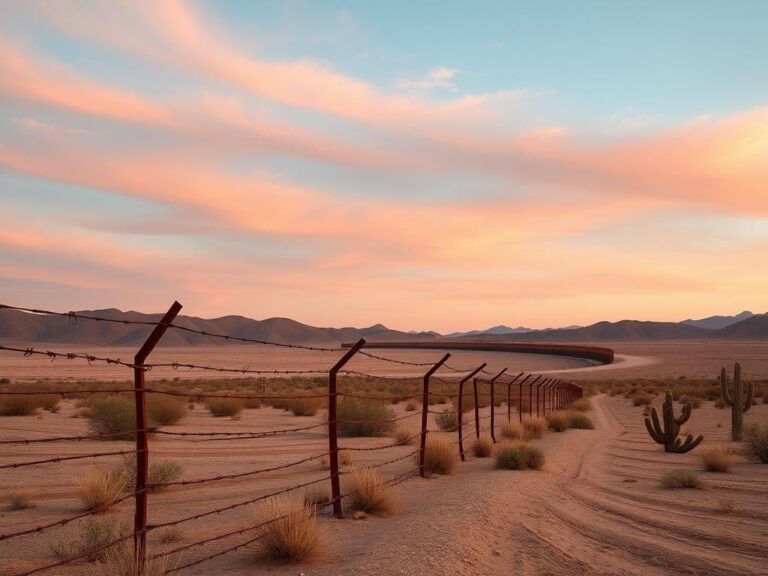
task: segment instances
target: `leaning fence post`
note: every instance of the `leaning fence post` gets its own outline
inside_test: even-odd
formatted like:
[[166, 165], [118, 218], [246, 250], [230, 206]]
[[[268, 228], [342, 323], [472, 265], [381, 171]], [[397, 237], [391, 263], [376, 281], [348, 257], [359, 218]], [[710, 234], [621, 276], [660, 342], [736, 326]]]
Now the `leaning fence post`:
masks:
[[450, 358], [451, 354], [447, 352], [443, 358], [430, 368], [428, 372], [424, 375], [423, 380], [422, 412], [419, 459], [419, 467], [421, 478], [425, 477], [425, 457], [429, 404], [429, 385], [431, 376]]
[[457, 412], [458, 410], [457, 420], [458, 441], [461, 461], [466, 461], [463, 446], [463, 390], [464, 384], [482, 370], [487, 365], [484, 363], [459, 382], [458, 403]]
[[134, 557], [140, 574], [143, 570], [146, 554], [147, 508], [147, 493], [146, 489], [149, 463], [148, 432], [146, 409], [145, 382], [145, 361], [178, 314], [182, 307], [181, 303], [174, 302], [158, 324], [154, 328], [134, 358], [135, 411], [136, 425], [136, 474], [134, 532]]
[[479, 439], [480, 435], [479, 405], [478, 382], [478, 378], [474, 378], [473, 381], [474, 410], [475, 422], [475, 426], [476, 438]]
[[495, 381], [503, 375], [507, 371], [506, 367], [503, 369], [490, 380], [490, 388], [491, 404], [490, 408], [491, 412], [490, 417], [490, 422], [491, 438], [494, 443], [496, 443], [495, 430]]
[[517, 376], [507, 383], [507, 421], [511, 423], [511, 407], [512, 403], [511, 394], [512, 385], [524, 374], [521, 371]]
[[543, 377], [539, 374], [529, 385], [529, 417], [533, 417], [533, 386]]
[[519, 422], [522, 423], [522, 413], [523, 407], [522, 403], [523, 397], [523, 384], [533, 375], [529, 374], [519, 383], [519, 400], [518, 404]]
[[328, 411], [329, 461], [333, 509], [334, 515], [338, 518], [343, 518], [340, 484], [339, 477], [337, 424], [337, 373], [365, 344], [366, 340], [362, 338], [355, 343], [329, 371], [328, 388]]

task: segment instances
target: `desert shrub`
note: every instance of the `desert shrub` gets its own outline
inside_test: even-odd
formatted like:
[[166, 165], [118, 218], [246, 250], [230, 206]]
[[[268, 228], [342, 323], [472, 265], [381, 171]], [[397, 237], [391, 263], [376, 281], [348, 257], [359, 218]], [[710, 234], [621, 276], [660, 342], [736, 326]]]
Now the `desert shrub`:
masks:
[[[172, 460], [166, 460], [154, 461], [150, 459], [147, 475], [147, 490], [153, 491], [163, 489], [162, 484], [177, 480], [181, 477], [183, 469], [180, 463]], [[122, 476], [125, 480], [125, 489], [131, 492], [135, 490], [136, 484], [136, 478], [137, 462], [135, 454], [124, 456], [122, 461], [113, 468], [114, 474]]]
[[557, 411], [549, 414], [545, 417], [547, 423], [548, 429], [558, 432], [562, 432], [566, 430], [570, 427], [570, 418], [568, 413], [564, 411]]
[[129, 440], [135, 437], [136, 420], [134, 402], [127, 398], [116, 396], [109, 396], [96, 399], [92, 402], [88, 411], [88, 426], [93, 434], [106, 436], [114, 440]]
[[172, 568], [169, 564], [167, 556], [160, 556], [156, 558], [147, 558], [141, 566], [135, 557], [133, 543], [124, 541], [105, 549], [102, 562], [97, 565], [95, 574], [99, 576], [163, 576]]
[[650, 405], [652, 400], [650, 395], [642, 391], [638, 392], [632, 396], [632, 402], [634, 406], [641, 406]]
[[164, 426], [176, 424], [186, 415], [186, 408], [183, 400], [179, 400], [171, 396], [150, 394], [147, 399], [147, 417], [150, 424], [156, 426]]
[[474, 441], [472, 448], [472, 451], [475, 456], [481, 458], [490, 456], [492, 452], [493, 445], [490, 439], [486, 436], [482, 436]]
[[504, 441], [496, 447], [496, 467], [500, 469], [515, 470], [524, 470], [529, 468], [538, 470], [543, 466], [545, 458], [541, 450], [529, 443], [524, 441]]
[[746, 428], [744, 436], [744, 443], [747, 454], [757, 459], [763, 463], [768, 463], [768, 425], [764, 425], [761, 429], [756, 423]]
[[320, 407], [319, 399], [315, 398], [296, 398], [288, 400], [286, 409], [292, 412], [296, 416], [314, 416]]
[[524, 439], [525, 435], [525, 430], [521, 424], [517, 422], [510, 422], [503, 424], [500, 430], [500, 434], [502, 438], [510, 440], [519, 440]]
[[315, 485], [305, 490], [303, 497], [303, 501], [306, 506], [311, 506], [316, 508], [324, 506], [330, 502], [331, 498], [327, 489], [322, 486]]
[[712, 446], [704, 447], [699, 453], [706, 471], [715, 472], [727, 472], [731, 465], [731, 460], [728, 447], [724, 445], [714, 445]]
[[687, 470], [671, 470], [663, 475], [661, 482], [662, 488], [669, 489], [675, 489], [690, 488], [695, 489], [702, 488], [702, 484], [695, 472]]
[[238, 416], [245, 406], [241, 399], [233, 398], [208, 398], [205, 402], [206, 407], [214, 417], [234, 417]]
[[168, 526], [158, 531], [157, 537], [159, 544], [166, 544], [175, 543], [180, 541], [184, 539], [184, 533], [179, 526]]
[[255, 397], [247, 398], [243, 399], [244, 408], [249, 409], [259, 409], [262, 407], [262, 403], [261, 398]]
[[594, 429], [594, 426], [590, 418], [585, 414], [581, 412], [568, 410], [567, 415], [569, 422], [569, 427], [573, 429]]
[[[338, 460], [339, 466], [350, 466], [353, 464], [354, 460], [350, 452], [349, 451], [339, 450], [338, 453]], [[326, 469], [330, 468], [330, 462], [328, 456], [323, 456], [320, 461], [322, 467]]]
[[568, 407], [569, 409], [581, 412], [586, 412], [592, 410], [591, 404], [587, 398], [580, 398], [571, 403]]
[[349, 475], [346, 484], [346, 490], [348, 494], [348, 504], [351, 510], [364, 512], [368, 514], [385, 515], [391, 512], [393, 505], [390, 487], [384, 483], [384, 479], [376, 470], [368, 468], [358, 468]]
[[526, 433], [526, 438], [531, 439], [539, 439], [547, 429], [547, 423], [544, 418], [527, 416], [523, 418], [522, 425]]
[[59, 412], [59, 403], [61, 399], [61, 396], [57, 394], [45, 394], [43, 395], [37, 395], [36, 402], [38, 406], [44, 410], [54, 413]]
[[101, 466], [83, 478], [78, 483], [78, 495], [85, 509], [91, 511], [103, 512], [109, 509], [123, 494], [128, 484], [128, 478], [118, 469], [114, 467]]
[[715, 408], [720, 409], [724, 409], [726, 406], [725, 402], [723, 398], [719, 398], [717, 399], [716, 399], [714, 404]]
[[7, 416], [20, 416], [31, 415], [40, 407], [34, 395], [11, 395], [0, 398], [0, 415]]
[[[91, 562], [103, 560], [107, 557], [108, 549], [100, 549], [127, 533], [127, 527], [118, 525], [116, 518], [106, 517], [88, 517], [80, 527], [78, 540], [71, 542], [58, 541], [51, 546], [51, 553], [60, 560], [85, 555], [85, 559]], [[110, 576], [114, 574], [110, 572]]]
[[322, 552], [323, 541], [321, 532], [316, 520], [315, 509], [300, 502], [284, 498], [277, 498], [266, 503], [266, 514], [254, 509], [257, 522], [261, 523], [269, 520], [273, 520], [264, 527], [263, 537], [259, 540], [260, 556], [264, 559], [275, 562], [292, 563], [308, 561]]
[[343, 397], [337, 406], [338, 432], [341, 437], [377, 437], [390, 435], [395, 427], [395, 423], [391, 421], [394, 417], [393, 411], [379, 401], [348, 397]]
[[411, 402], [408, 402], [405, 407], [405, 411], [415, 411], [417, 410], [417, 406], [415, 403]]
[[457, 411], [445, 410], [442, 412], [435, 415], [435, 423], [442, 431], [452, 432], [457, 430], [458, 422]]
[[437, 436], [428, 436], [425, 447], [424, 462], [425, 472], [429, 474], [452, 474], [458, 463], [458, 456], [456, 448], [448, 439]]
[[398, 445], [408, 445], [412, 444], [416, 441], [417, 435], [412, 434], [411, 432], [406, 429], [402, 428], [397, 428], [393, 434], [393, 438]]
[[6, 377], [2, 377], [4, 378], [0, 378], [0, 385], [3, 385], [10, 384], [10, 379]]
[[23, 492], [16, 492], [11, 494], [7, 497], [8, 509], [12, 511], [16, 511], [33, 508], [35, 505], [29, 495]]

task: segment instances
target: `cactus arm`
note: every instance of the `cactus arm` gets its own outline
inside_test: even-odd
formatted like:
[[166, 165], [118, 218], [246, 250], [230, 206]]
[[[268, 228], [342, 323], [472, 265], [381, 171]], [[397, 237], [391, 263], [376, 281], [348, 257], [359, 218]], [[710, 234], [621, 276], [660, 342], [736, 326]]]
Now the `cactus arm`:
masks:
[[[649, 434], [655, 442], [661, 444], [665, 444], [663, 439], [658, 432], [651, 423], [651, 422], [647, 417], [644, 422]], [[656, 418], [656, 422], [658, 422], [658, 418]]]
[[667, 434], [665, 434], [664, 429], [660, 423], [657, 410], [653, 407], [651, 414], [653, 421], [653, 426], [656, 433], [655, 435], [658, 439], [657, 442], [663, 444], [668, 440]]
[[680, 439], [677, 440], [675, 444], [675, 453], [684, 453], [688, 452], [693, 449], [700, 444], [703, 440], [703, 436], [698, 436], [695, 440], [691, 434], [688, 434], [685, 441], [681, 443]]
[[746, 400], [742, 412], [746, 412], [752, 407], [754, 400], [754, 384], [751, 382], [748, 383], [747, 388]]
[[687, 402], [683, 407], [681, 416], [674, 421], [679, 425], [686, 423], [689, 419], [691, 415], [692, 409], [692, 402]]
[[721, 391], [722, 397], [725, 403], [730, 406], [733, 406], [733, 401], [728, 384], [726, 369], [723, 367], [721, 370], [720, 380], [721, 382]]

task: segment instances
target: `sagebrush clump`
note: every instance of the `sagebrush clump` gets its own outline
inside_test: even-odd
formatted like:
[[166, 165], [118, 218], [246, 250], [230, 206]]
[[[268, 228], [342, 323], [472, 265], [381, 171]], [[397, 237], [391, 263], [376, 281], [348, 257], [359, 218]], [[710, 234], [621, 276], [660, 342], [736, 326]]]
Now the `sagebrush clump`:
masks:
[[744, 437], [744, 441], [747, 454], [763, 463], [768, 463], [768, 425], [764, 425], [762, 428], [756, 424], [747, 427]]
[[276, 498], [267, 502], [264, 510], [253, 507], [253, 513], [258, 524], [269, 522], [262, 528], [263, 536], [259, 541], [259, 556], [263, 559], [275, 562], [286, 563], [306, 562], [322, 554], [324, 545], [323, 536], [316, 520], [315, 508], [304, 503], [286, 498]]
[[390, 435], [395, 428], [394, 413], [391, 409], [379, 401], [348, 397], [343, 397], [337, 404], [338, 434], [343, 437], [378, 437]]
[[458, 463], [458, 456], [456, 446], [446, 438], [431, 435], [427, 437], [424, 458], [424, 466], [426, 474], [452, 474]]
[[231, 398], [208, 398], [205, 402], [206, 407], [214, 417], [230, 417], [235, 418], [241, 413], [244, 408], [244, 403], [241, 399]]
[[492, 452], [493, 446], [491, 439], [486, 436], [482, 436], [476, 439], [473, 444], [472, 449], [473, 454], [477, 457], [482, 458], [490, 456]]
[[532, 444], [524, 441], [505, 441], [496, 446], [496, 467], [500, 469], [512, 470], [541, 469], [544, 463], [545, 459], [543, 452]]
[[390, 487], [385, 483], [383, 478], [376, 470], [368, 468], [360, 468], [353, 471], [346, 480], [347, 503], [351, 510], [377, 515], [385, 515], [391, 513], [393, 506], [393, 500]]
[[435, 415], [435, 423], [442, 431], [451, 432], [456, 431], [458, 427], [458, 417], [456, 411], [449, 410], [445, 410], [442, 412]]
[[125, 397], [117, 396], [109, 396], [91, 400], [88, 412], [88, 427], [94, 435], [99, 435], [111, 440], [130, 440], [135, 438], [136, 420], [134, 404], [133, 400]]
[[699, 489], [704, 487], [695, 472], [687, 470], [673, 470], [664, 474], [661, 480], [661, 487], [667, 489]]

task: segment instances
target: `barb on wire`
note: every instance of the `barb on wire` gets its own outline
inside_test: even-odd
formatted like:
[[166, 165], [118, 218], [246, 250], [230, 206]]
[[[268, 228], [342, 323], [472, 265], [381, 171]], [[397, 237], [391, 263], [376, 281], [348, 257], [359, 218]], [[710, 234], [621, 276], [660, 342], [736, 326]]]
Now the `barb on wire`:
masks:
[[183, 437], [198, 436], [209, 437], [204, 441], [225, 440], [256, 439], [275, 436], [288, 433], [304, 431], [328, 426], [328, 422], [321, 422], [323, 423], [288, 429], [271, 430], [260, 432], [245, 432], [241, 431], [227, 432], [216, 431], [214, 432], [185, 432], [167, 431], [160, 429], [153, 431], [157, 434], [170, 436]]
[[148, 484], [148, 488], [159, 488], [171, 486], [182, 486], [206, 483], [208, 482], [230, 480], [266, 473], [289, 468], [308, 462], [320, 459], [329, 455], [329, 451], [325, 453], [308, 457], [291, 463], [260, 469], [252, 470], [245, 472], [191, 480], [184, 480], [154, 483]]
[[0, 465], [0, 469], [17, 468], [41, 464], [52, 463], [57, 463], [67, 461], [100, 457], [116, 455], [124, 455], [137, 453], [142, 451], [134, 449], [130, 450], [126, 450], [100, 453], [92, 453], [83, 455], [65, 456], [52, 457], [47, 459]]
[[22, 348], [0, 345], [0, 350], [3, 350], [23, 353], [25, 357], [36, 355], [45, 356], [49, 357], [52, 361], [58, 358], [62, 358], [70, 360], [75, 359], [81, 359], [86, 360], [89, 364], [95, 362], [102, 362], [108, 364], [118, 365], [134, 369], [139, 368], [145, 370], [151, 369], [145, 366], [138, 366], [132, 363], [126, 362], [120, 360], [107, 357], [99, 357], [94, 355], [82, 353], [64, 353], [47, 350], [38, 350], [32, 347]]
[[410, 395], [384, 396], [379, 396], [363, 395], [351, 393], [343, 392], [337, 392], [336, 395], [338, 396], [362, 399], [374, 400], [391, 401], [400, 401], [412, 399], [421, 397], [423, 393], [418, 393]]
[[141, 430], [131, 430], [105, 434], [73, 436], [67, 436], [36, 438], [32, 439], [28, 438], [4, 440], [0, 440], [0, 445], [19, 444], [27, 445], [32, 444], [65, 441], [99, 440], [143, 432], [154, 433], [157, 429], [151, 428]]
[[293, 375], [322, 374], [328, 372], [328, 368], [323, 368], [307, 370], [288, 370], [266, 369], [235, 368], [219, 367], [207, 365], [199, 365], [188, 363], [171, 362], [169, 363], [157, 363], [145, 364], [144, 366], [150, 368], [171, 368], [175, 370], [182, 369], [207, 371], [211, 372], [226, 373], [256, 374], [263, 375], [267, 374], [280, 375]]
[[359, 350], [357, 354], [367, 357], [378, 360], [402, 365], [426, 367], [427, 366], [433, 366], [436, 362], [414, 362], [391, 358], [371, 353], [363, 350]]
[[[6, 540], [18, 537], [42, 532], [49, 529], [64, 526], [82, 518], [97, 514], [103, 512], [105, 508], [99, 508], [94, 510], [90, 510], [70, 517], [46, 524], [37, 526], [33, 528], [6, 534], [0, 534], [0, 541]], [[124, 495], [118, 499], [112, 502], [107, 506], [111, 507], [130, 499], [141, 493], [143, 491], [137, 491], [132, 493]]]
[[331, 476], [324, 476], [324, 477], [304, 483], [296, 485], [251, 499], [193, 515], [179, 519], [165, 522], [148, 526], [147, 531], [172, 526], [206, 517], [215, 514], [217, 514], [268, 499], [269, 498], [283, 494], [321, 482], [329, 480]]
[[280, 399], [306, 399], [327, 398], [329, 394], [301, 395], [275, 395], [253, 394], [217, 394], [194, 391], [183, 392], [153, 388], [147, 388], [143, 391], [147, 393], [184, 397], [217, 398], [252, 399], [256, 399], [266, 401]]
[[409, 441], [420, 436], [420, 433], [417, 433], [400, 442], [383, 446], [371, 447], [344, 447], [340, 450], [349, 451], [375, 451], [398, 447], [406, 446]]

